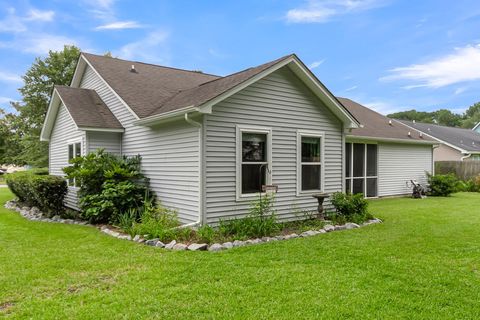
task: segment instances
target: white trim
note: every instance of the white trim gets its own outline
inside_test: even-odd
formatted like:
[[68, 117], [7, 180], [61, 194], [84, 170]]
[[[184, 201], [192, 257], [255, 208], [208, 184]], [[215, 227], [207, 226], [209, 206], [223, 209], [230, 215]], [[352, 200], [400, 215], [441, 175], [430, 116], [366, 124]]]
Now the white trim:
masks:
[[[378, 143], [366, 142], [351, 141], [347, 141], [350, 145], [350, 176], [345, 176], [344, 180], [350, 180], [350, 188], [349, 192], [353, 194], [353, 179], [363, 179], [363, 196], [367, 199], [378, 198], [379, 192], [379, 148], [380, 150]], [[353, 149], [354, 144], [363, 145], [364, 151], [364, 157], [363, 176], [354, 176], [353, 174], [354, 160], [353, 162], [354, 156], [354, 147]], [[368, 162], [367, 163], [368, 156], [368, 145], [376, 145], [377, 147], [375, 163], [376, 161], [376, 176], [367, 176]], [[367, 194], [367, 179], [376, 179], [376, 196], [368, 197]], [[345, 186], [344, 191], [347, 191]]]
[[[313, 194], [323, 192], [325, 189], [325, 147], [325, 132], [319, 131], [303, 130], [299, 129], [296, 134], [297, 136], [296, 142], [297, 164], [296, 180], [297, 184], [296, 189], [296, 197], [305, 196], [310, 196]], [[302, 165], [309, 165], [306, 163], [302, 163], [301, 158], [301, 141], [302, 137], [312, 137], [320, 139], [320, 162], [313, 162], [308, 164], [315, 165], [320, 165], [320, 190], [302, 190]]]
[[169, 120], [170, 118], [179, 117], [179, 116], [184, 117], [185, 112], [186, 113], [199, 112], [199, 109], [192, 106], [188, 106], [183, 108], [156, 115], [151, 116], [140, 119], [133, 122], [134, 125], [143, 126], [147, 126], [157, 124], [163, 120]]
[[118, 94], [108, 83], [99, 73], [92, 65], [84, 55], [82, 54], [81, 56], [87, 64], [94, 72], [104, 83], [111, 91], [115, 96], [115, 97], [121, 101], [124, 105], [137, 120], [141, 119], [138, 116], [128, 105]]
[[[266, 184], [271, 184], [272, 182], [273, 171], [272, 164], [273, 153], [272, 152], [272, 129], [269, 127], [265, 127], [242, 125], [236, 125], [236, 201], [249, 200], [255, 197], [259, 197], [259, 193], [246, 194], [242, 194], [242, 185], [241, 181], [242, 173], [242, 133], [246, 132], [251, 133], [261, 133], [267, 135], [267, 144], [266, 153], [267, 160], [266, 162], [269, 170], [266, 170]], [[254, 162], [251, 164], [255, 164]]]
[[346, 138], [347, 142], [355, 141], [370, 141], [367, 143], [382, 142], [392, 142], [396, 143], [415, 144], [423, 144], [423, 145], [427, 144], [434, 145], [439, 143], [436, 141], [431, 141], [411, 140], [407, 139], [387, 138], [372, 137], [366, 136], [350, 135], [346, 135]]
[[81, 126], [77, 129], [84, 131], [109, 132], [118, 133], [122, 133], [126, 130], [122, 128], [106, 128], [88, 127]]
[[476, 131], [476, 129], [480, 127], [480, 122], [478, 122], [472, 129], [472, 131]]
[[[67, 145], [66, 144], [67, 150], [67, 166], [71, 166], [70, 161], [71, 159], [68, 157], [70, 156], [69, 152], [69, 148], [72, 144], [73, 146], [73, 157], [72, 159], [76, 157], [76, 144], [80, 143], [80, 156], [84, 156], [85, 155], [86, 145], [86, 140], [85, 143], [82, 137], [75, 137], [77, 138], [73, 138], [66, 141]], [[77, 190], [80, 188], [75, 185], [75, 179], [74, 179], [72, 187], [70, 184], [67, 178], [67, 185], [70, 190]]]

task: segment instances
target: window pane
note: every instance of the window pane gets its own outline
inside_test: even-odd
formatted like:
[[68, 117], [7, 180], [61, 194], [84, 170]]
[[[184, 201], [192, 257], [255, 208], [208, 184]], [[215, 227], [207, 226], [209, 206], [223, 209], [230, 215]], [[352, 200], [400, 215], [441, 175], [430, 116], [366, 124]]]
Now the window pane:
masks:
[[75, 146], [75, 157], [80, 157], [81, 155], [81, 143], [76, 143]]
[[351, 193], [351, 179], [346, 179], [345, 188], [345, 192], [347, 193]]
[[267, 161], [266, 156], [266, 140], [267, 136], [266, 134], [250, 133], [242, 133], [242, 162], [263, 162]]
[[367, 176], [376, 176], [377, 174], [377, 145], [372, 144], [368, 144], [367, 147]]
[[261, 186], [266, 184], [266, 165], [263, 166], [260, 173], [261, 164], [242, 164], [242, 194], [254, 193], [261, 192]]
[[363, 195], [364, 191], [364, 179], [353, 179], [353, 194], [362, 193]]
[[319, 162], [321, 161], [320, 156], [320, 138], [316, 137], [301, 137], [301, 142], [302, 162]]
[[321, 166], [319, 165], [302, 165], [302, 191], [315, 190], [320, 190], [321, 181], [320, 176], [321, 178]]
[[346, 165], [345, 172], [346, 177], [351, 177], [351, 143], [346, 143], [345, 158], [346, 156], [345, 167]]
[[365, 150], [364, 149], [365, 145], [363, 144], [354, 144], [353, 149], [353, 176], [356, 177], [360, 177], [364, 176], [364, 163], [365, 157], [364, 159], [365, 153], [364, 155]]
[[377, 195], [377, 178], [367, 178], [367, 189], [366, 196], [369, 197], [376, 197]]
[[69, 145], [68, 146], [68, 160], [71, 161], [69, 160], [73, 159], [74, 155], [74, 146], [75, 145], [71, 144]]

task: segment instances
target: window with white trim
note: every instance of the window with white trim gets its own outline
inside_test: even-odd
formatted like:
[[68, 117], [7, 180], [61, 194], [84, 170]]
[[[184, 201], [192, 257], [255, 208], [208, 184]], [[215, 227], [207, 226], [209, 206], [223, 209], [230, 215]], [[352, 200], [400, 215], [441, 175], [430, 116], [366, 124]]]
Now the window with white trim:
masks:
[[[70, 164], [72, 159], [77, 158], [75, 157], [80, 157], [82, 154], [81, 142], [76, 142], [74, 143], [69, 143], [68, 146], [68, 163]], [[73, 178], [68, 180], [68, 185], [72, 187], [78, 187], [77, 182]]]
[[378, 152], [378, 148], [376, 144], [355, 143], [346, 143], [345, 172], [345, 191], [353, 194], [362, 193], [365, 197], [369, 198], [378, 196], [378, 168], [377, 164]]
[[271, 179], [271, 150], [271, 129], [266, 128], [246, 127], [237, 127], [237, 197], [252, 195], [262, 192], [262, 186], [270, 183]]
[[305, 193], [320, 192], [323, 190], [323, 140], [324, 134], [320, 132], [297, 131], [297, 194]]

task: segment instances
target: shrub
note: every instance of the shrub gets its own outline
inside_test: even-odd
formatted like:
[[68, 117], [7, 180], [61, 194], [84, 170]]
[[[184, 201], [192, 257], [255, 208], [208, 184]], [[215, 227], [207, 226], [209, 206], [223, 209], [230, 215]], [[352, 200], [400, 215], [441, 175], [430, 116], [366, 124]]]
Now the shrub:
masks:
[[222, 236], [229, 237], [233, 237], [238, 239], [268, 236], [280, 231], [280, 226], [277, 222], [274, 208], [273, 210], [274, 199], [274, 195], [267, 195], [256, 201], [251, 202], [248, 216], [241, 219], [221, 220], [219, 226], [219, 232]]
[[214, 239], [215, 239], [217, 234], [215, 229], [214, 228], [210, 226], [205, 224], [206, 225], [202, 225], [197, 231], [197, 234], [200, 242], [211, 243], [212, 243]]
[[37, 206], [41, 211], [47, 215], [60, 214], [64, 213], [64, 208], [63, 204], [64, 198], [67, 192], [67, 185], [65, 180], [61, 177], [49, 175], [45, 168], [33, 170], [13, 173], [7, 175], [6, 181], [11, 191], [17, 196], [20, 201], [25, 203], [30, 206]]
[[459, 180], [456, 182], [455, 189], [456, 192], [480, 192], [480, 174], [476, 177], [465, 181]]
[[158, 238], [164, 242], [179, 238], [177, 237], [181, 230], [177, 228], [180, 224], [175, 210], [164, 207], [159, 204], [155, 207], [151, 201], [146, 201], [144, 206], [140, 209], [140, 221], [133, 224], [131, 234], [148, 235], [149, 238]]
[[94, 153], [90, 153], [83, 157], [77, 157], [72, 160], [72, 166], [63, 169], [66, 174], [68, 179], [75, 179], [80, 186], [79, 194], [79, 203], [82, 210], [82, 217], [94, 223], [100, 223], [109, 222], [114, 224], [119, 222], [120, 215], [133, 208], [139, 208], [143, 206], [145, 199], [151, 199], [148, 183], [148, 179], [141, 173], [140, 166], [141, 156], [129, 157], [119, 157], [100, 150]]
[[368, 203], [366, 199], [364, 199], [363, 194], [348, 194], [340, 192], [334, 192], [331, 198], [331, 202], [335, 209], [335, 214], [329, 217], [334, 218], [337, 223], [344, 223], [348, 221], [360, 223], [372, 217], [368, 212]]
[[430, 191], [429, 190], [429, 194], [433, 196], [448, 196], [456, 191], [456, 187], [457, 181], [456, 177], [452, 174], [440, 175], [433, 175], [427, 174]]

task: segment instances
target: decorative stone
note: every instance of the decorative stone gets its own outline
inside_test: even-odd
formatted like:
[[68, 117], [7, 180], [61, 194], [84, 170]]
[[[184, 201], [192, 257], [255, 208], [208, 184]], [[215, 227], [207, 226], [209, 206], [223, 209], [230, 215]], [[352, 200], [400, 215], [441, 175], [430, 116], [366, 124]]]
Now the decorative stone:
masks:
[[285, 238], [286, 240], [291, 239], [298, 238], [299, 236], [295, 233], [291, 233], [293, 234], [286, 235]]
[[173, 248], [177, 242], [174, 240], [171, 241], [171, 242], [165, 245], [165, 249], [173, 249]]
[[244, 241], [236, 240], [233, 242], [233, 246], [236, 247], [240, 247], [245, 246], [245, 242]]
[[336, 225], [334, 230], [336, 231], [345, 230], [346, 228], [346, 226], [344, 225]]
[[164, 248], [165, 246], [165, 244], [163, 242], [159, 241], [158, 240], [155, 246], [160, 248]]
[[252, 240], [253, 244], [258, 244], [263, 243], [262, 239], [258, 238], [254, 239], [253, 242]]
[[194, 244], [190, 244], [187, 249], [191, 251], [202, 251], [207, 250], [208, 246], [206, 243], [196, 244], [198, 243], [192, 243]]
[[151, 246], [156, 246], [156, 245], [159, 240], [158, 238], [153, 238], [155, 239], [150, 239], [145, 241], [145, 244]]
[[312, 230], [307, 230], [309, 231], [306, 231], [299, 235], [302, 237], [308, 237], [317, 235], [317, 233], [316, 232]]
[[279, 235], [274, 238], [280, 241], [283, 240], [285, 240], [285, 236], [281, 235]]
[[329, 224], [325, 225], [323, 228], [326, 232], [330, 232], [335, 230], [335, 227], [333, 225]]
[[353, 229], [361, 227], [359, 225], [355, 223], [349, 223], [351, 222], [345, 224], [346, 229]]
[[221, 244], [217, 243], [213, 244], [208, 248], [208, 252], [209, 251], [215, 252], [220, 251], [225, 249]]
[[247, 241], [246, 239], [245, 243], [244, 241], [245, 245], [250, 245], [254, 244], [253, 240], [248, 239]]
[[225, 242], [224, 244], [223, 242], [223, 246], [225, 249], [229, 249], [233, 248], [233, 243], [231, 242]]
[[175, 251], [182, 251], [187, 250], [187, 245], [182, 243], [178, 243], [174, 245], [172, 249]]

